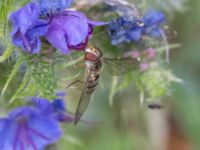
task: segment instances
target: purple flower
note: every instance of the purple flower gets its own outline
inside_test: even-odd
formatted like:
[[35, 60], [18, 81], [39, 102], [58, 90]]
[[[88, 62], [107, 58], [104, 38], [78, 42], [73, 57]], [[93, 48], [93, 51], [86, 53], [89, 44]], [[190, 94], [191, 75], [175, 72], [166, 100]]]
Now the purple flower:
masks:
[[64, 101], [60, 99], [55, 99], [52, 103], [54, 110], [55, 116], [58, 121], [68, 123], [74, 122], [74, 117], [75, 119], [74, 115], [69, 114], [66, 109]]
[[145, 52], [146, 56], [147, 54], [148, 59], [154, 59], [156, 56], [156, 50], [152, 48], [148, 48]]
[[142, 72], [146, 71], [149, 67], [149, 64], [144, 62], [142, 63], [140, 63], [140, 71]]
[[[62, 123], [70, 123], [74, 122], [75, 116], [67, 111], [66, 106], [64, 100], [63, 100], [59, 98], [52, 101], [51, 102], [46, 99], [38, 97], [33, 97], [28, 100], [36, 107], [40, 108], [40, 109], [43, 113], [44, 114], [49, 115], [47, 114], [52, 114], [53, 117], [58, 121]], [[98, 124], [95, 122], [87, 121], [85, 120], [81, 120], [81, 122], [88, 124]], [[63, 97], [62, 95], [61, 97]]]
[[142, 17], [142, 21], [144, 24], [144, 31], [146, 35], [147, 33], [147, 35], [155, 38], [159, 38], [163, 35], [161, 35], [162, 30], [160, 26], [163, 22], [164, 24], [165, 18], [165, 17], [163, 13], [162, 12], [151, 9], [144, 15], [143, 19]]
[[100, 26], [106, 24], [103, 22], [95, 22], [88, 19], [83, 13], [75, 11], [66, 11], [62, 13], [54, 16], [52, 21], [49, 25], [49, 27], [45, 37], [53, 47], [57, 48], [62, 53], [68, 53], [71, 51], [68, 49], [76, 49], [78, 50], [83, 49], [86, 47], [87, 43], [90, 38], [92, 34], [93, 28], [96, 26]]
[[140, 58], [140, 53], [136, 50], [132, 50], [132, 51], [125, 53], [124, 57], [125, 56], [126, 57], [130, 57], [131, 55], [131, 58], [138, 59]]
[[22, 8], [17, 11], [12, 13], [10, 16], [9, 20], [11, 21], [12, 25], [12, 33], [11, 31], [12, 42], [14, 45], [21, 48], [25, 51], [29, 52], [30, 53], [37, 53], [40, 51], [41, 45], [40, 37], [45, 35], [43, 34], [45, 34], [47, 30], [47, 26], [43, 25], [48, 21], [39, 19], [39, 9], [37, 4], [32, 2], [30, 3], [29, 3]]
[[[95, 22], [88, 19], [85, 15], [80, 12], [76, 11], [69, 11], [63, 10], [71, 4], [72, 0], [63, 0], [59, 1], [57, 0], [53, 1], [53, 0], [49, 1], [45, 0], [38, 0], [37, 4], [33, 2], [27, 4], [27, 5], [15, 12], [11, 14], [10, 19], [12, 23], [12, 31], [11, 35], [13, 44], [17, 46], [30, 53], [38, 53], [41, 48], [41, 44], [40, 37], [44, 37], [53, 47], [58, 49], [62, 53], [66, 54], [70, 52], [70, 49], [75, 49], [79, 50], [85, 48], [89, 39], [91, 38], [92, 32], [94, 27], [97, 26], [105, 25], [105, 22]], [[45, 17], [42, 16], [44, 13]]]
[[40, 108], [27, 106], [28, 107], [20, 107], [15, 109], [9, 114], [7, 118], [1, 119], [0, 120], [0, 149], [3, 150], [43, 150], [46, 146], [55, 142], [59, 139], [61, 135], [61, 131], [59, 127], [59, 125], [57, 121], [51, 113], [47, 114], [45, 114], [39, 109]]
[[35, 105], [36, 107], [40, 108], [40, 109], [43, 113], [44, 114], [52, 114], [52, 115], [57, 121], [62, 122], [70, 123], [74, 121], [74, 116], [68, 113], [64, 102], [62, 99], [56, 99], [51, 102], [50, 103], [47, 99], [36, 97], [34, 97], [30, 99], [31, 103]]

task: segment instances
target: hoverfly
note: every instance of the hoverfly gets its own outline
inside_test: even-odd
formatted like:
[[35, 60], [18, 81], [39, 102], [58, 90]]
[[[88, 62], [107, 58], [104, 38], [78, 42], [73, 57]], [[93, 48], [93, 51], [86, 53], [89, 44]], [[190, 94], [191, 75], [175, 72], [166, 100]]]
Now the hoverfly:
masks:
[[75, 119], [74, 124], [76, 125], [79, 121], [86, 110], [88, 106], [90, 99], [91, 96], [95, 90], [99, 82], [99, 80], [102, 68], [103, 63], [107, 64], [108, 68], [109, 66], [109, 71], [114, 75], [122, 75], [134, 70], [135, 68], [136, 70], [139, 66], [139, 60], [137, 59], [130, 58], [112, 59], [108, 58], [104, 58], [102, 53], [100, 49], [96, 48], [87, 48], [85, 51], [85, 57], [84, 57], [86, 69], [85, 70], [85, 78], [82, 92], [78, 105], [75, 115]]

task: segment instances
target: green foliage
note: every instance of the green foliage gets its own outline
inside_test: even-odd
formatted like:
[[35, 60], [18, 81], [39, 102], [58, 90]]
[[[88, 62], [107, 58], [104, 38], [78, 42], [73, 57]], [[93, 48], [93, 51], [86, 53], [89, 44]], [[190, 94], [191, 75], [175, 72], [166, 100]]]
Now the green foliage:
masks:
[[36, 94], [36, 89], [34, 85], [35, 84], [31, 84], [30, 79], [30, 77], [29, 72], [26, 72], [21, 83], [13, 95], [10, 101], [9, 100], [10, 105], [12, 103], [17, 99], [22, 99], [28, 96], [34, 96], [35, 92]]
[[15, 65], [12, 71], [8, 77], [8, 78], [5, 85], [4, 86], [2, 90], [1, 95], [5, 95], [4, 94], [6, 91], [13, 78], [16, 76], [21, 64], [22, 64], [21, 58], [20, 60], [19, 58]]
[[158, 64], [154, 63], [150, 64], [150, 65], [148, 70], [142, 74], [141, 75], [140, 79], [142, 83], [144, 90], [147, 94], [147, 97], [148, 101], [155, 101], [159, 99], [166, 94], [169, 86], [170, 82], [166, 76], [166, 71], [161, 68]]
[[114, 76], [112, 77], [112, 81], [109, 97], [109, 103], [112, 107], [113, 106], [114, 96], [121, 91], [123, 91], [132, 85], [133, 77], [135, 73], [129, 73], [125, 75], [126, 76], [121, 79], [123, 80], [120, 80], [120, 77]]
[[[52, 60], [47, 60], [50, 62], [46, 62], [38, 61], [37, 63], [37, 58], [35, 63], [34, 61], [28, 64], [27, 70], [30, 74], [31, 80], [32, 80], [32, 84], [34, 84], [37, 90], [39, 96], [44, 97], [50, 100], [54, 99], [55, 97], [56, 88], [56, 84], [54, 74], [54, 69]], [[37, 94], [36, 92], [35, 94]]]

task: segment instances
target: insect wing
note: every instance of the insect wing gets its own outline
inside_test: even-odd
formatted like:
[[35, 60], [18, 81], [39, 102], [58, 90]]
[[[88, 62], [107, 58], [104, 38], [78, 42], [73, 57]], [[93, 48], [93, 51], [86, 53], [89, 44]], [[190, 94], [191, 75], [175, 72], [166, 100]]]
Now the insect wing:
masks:
[[86, 79], [84, 83], [83, 89], [79, 102], [78, 106], [76, 111], [74, 124], [76, 125], [80, 120], [82, 116], [86, 110], [88, 106], [90, 100], [91, 94], [90, 92], [89, 94], [87, 88], [91, 74], [91, 72], [90, 70], [87, 74]]
[[139, 65], [139, 61], [136, 59], [131, 58], [127, 58], [115, 59], [105, 58], [104, 61], [107, 67], [108, 67], [108, 71], [114, 75], [116, 76], [123, 75], [134, 70], [138, 69]]

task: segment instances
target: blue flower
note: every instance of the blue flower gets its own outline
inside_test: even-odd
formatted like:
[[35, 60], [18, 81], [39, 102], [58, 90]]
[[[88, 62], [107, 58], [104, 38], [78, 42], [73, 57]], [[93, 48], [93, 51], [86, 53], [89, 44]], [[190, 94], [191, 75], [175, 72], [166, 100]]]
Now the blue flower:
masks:
[[55, 117], [56, 117], [58, 121], [68, 123], [74, 122], [74, 117], [75, 119], [74, 115], [69, 114], [66, 109], [64, 101], [60, 99], [55, 99], [52, 103], [54, 109]]
[[61, 130], [60, 130], [58, 122], [51, 113], [47, 114], [45, 114], [39, 109], [41, 108], [28, 106], [26, 107], [20, 107], [15, 109], [9, 114], [7, 118], [1, 119], [0, 120], [0, 149], [3, 150], [43, 150], [46, 146], [55, 142], [60, 138], [61, 134]]
[[111, 21], [108, 27], [109, 34], [112, 40], [112, 44], [115, 45], [125, 42], [138, 42], [142, 40], [143, 36], [149, 36], [153, 38], [160, 38], [162, 35], [162, 28], [160, 27], [164, 21], [165, 19], [164, 14], [161, 12], [150, 9], [142, 18], [135, 18], [131, 20], [127, 18], [123, 17], [119, 17], [118, 19]]
[[112, 21], [108, 26], [109, 34], [112, 39], [112, 44], [115, 45], [116, 45], [125, 41], [126, 41], [126, 37], [125, 37], [128, 27], [129, 29], [132, 25], [132, 23], [126, 20], [124, 19], [126, 18], [121, 17], [117, 19]]
[[42, 98], [38, 97], [34, 97], [30, 99], [31, 103], [35, 105], [36, 107], [40, 108], [40, 109], [43, 113], [44, 114], [52, 114], [52, 115], [57, 121], [62, 122], [70, 123], [74, 121], [74, 116], [68, 113], [64, 102], [62, 99], [55, 99], [51, 102], [49, 102], [49, 100]]
[[144, 31], [146, 35], [156, 38], [160, 38], [163, 35], [161, 35], [162, 30], [160, 26], [163, 22], [164, 24], [165, 18], [165, 17], [163, 13], [159, 11], [156, 11], [152, 9], [148, 11], [142, 19], [142, 21], [144, 24]]
[[37, 4], [32, 2], [30, 3], [29, 3], [22, 8], [15, 12], [11, 14], [9, 20], [11, 21], [12, 25], [12, 33], [11, 31], [12, 43], [16, 46], [22, 48], [23, 50], [28, 52], [31, 53], [37, 53], [40, 51], [41, 45], [40, 37], [45, 35], [45, 34], [47, 30], [47, 26], [42, 25], [47, 23], [46, 22], [48, 21], [39, 19], [39, 9]]
[[[38, 53], [41, 48], [40, 36], [44, 37], [53, 47], [58, 49], [62, 53], [66, 54], [70, 52], [70, 49], [74, 49], [81, 50], [85, 48], [89, 39], [91, 38], [94, 26], [100, 26], [108, 23], [102, 22], [95, 22], [88, 19], [84, 14], [77, 11], [69, 11], [63, 10], [71, 4], [72, 0], [60, 0], [62, 1], [54, 0], [49, 1], [45, 0], [40, 0], [36, 3], [32, 2], [27, 4], [27, 5], [15, 12], [11, 14], [10, 19], [12, 23], [12, 31], [11, 35], [13, 44], [17, 46], [30, 53]], [[43, 14], [47, 16], [44, 17], [40, 16]]]

